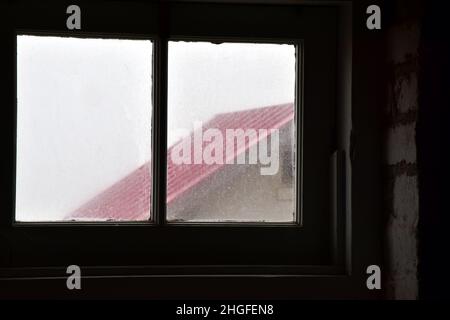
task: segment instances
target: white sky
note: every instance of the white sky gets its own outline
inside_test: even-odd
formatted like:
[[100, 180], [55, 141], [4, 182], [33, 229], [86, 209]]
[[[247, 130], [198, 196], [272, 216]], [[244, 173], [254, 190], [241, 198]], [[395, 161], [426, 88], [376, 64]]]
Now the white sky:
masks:
[[[20, 221], [59, 220], [72, 211], [150, 159], [152, 44], [147, 40], [115, 40], [25, 36], [17, 36], [17, 87], [18, 97], [16, 200], [16, 219]], [[169, 81], [168, 85], [169, 121], [169, 145], [178, 138], [174, 133], [178, 127], [192, 130], [192, 123], [196, 120], [207, 121], [213, 114], [294, 101], [295, 63], [295, 46], [281, 45], [227, 44], [217, 45], [201, 43], [175, 42], [169, 44]]]
[[207, 42], [169, 42], [168, 94], [168, 145], [173, 143], [180, 137], [170, 133], [176, 129], [184, 128], [192, 132], [194, 120], [205, 122], [217, 113], [221, 113], [266, 106], [294, 101], [295, 93], [295, 46], [291, 45], [239, 43], [226, 43], [218, 45]]

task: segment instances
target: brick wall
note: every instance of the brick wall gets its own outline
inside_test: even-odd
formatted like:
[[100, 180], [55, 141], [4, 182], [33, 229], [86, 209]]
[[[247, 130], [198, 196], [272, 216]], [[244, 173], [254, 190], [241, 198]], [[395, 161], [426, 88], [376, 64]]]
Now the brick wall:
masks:
[[387, 105], [385, 117], [384, 161], [386, 178], [385, 189], [386, 218], [385, 255], [386, 266], [385, 287], [388, 299], [418, 299], [418, 279], [417, 275], [418, 259], [418, 245], [417, 232], [419, 216], [419, 207], [416, 138], [416, 128], [419, 103], [419, 81], [420, 69], [419, 61], [421, 33], [421, 3], [417, 0], [396, 0], [392, 8], [393, 15], [387, 28], [387, 59], [389, 78], [387, 85]]

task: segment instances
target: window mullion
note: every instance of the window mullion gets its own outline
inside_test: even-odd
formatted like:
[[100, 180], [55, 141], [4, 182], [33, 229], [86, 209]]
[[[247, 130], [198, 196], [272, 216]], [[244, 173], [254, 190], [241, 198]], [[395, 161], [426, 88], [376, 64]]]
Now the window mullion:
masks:
[[152, 205], [153, 212], [152, 213], [154, 222], [159, 225], [163, 225], [166, 220], [166, 164], [167, 160], [166, 158], [167, 148], [166, 144], [167, 128], [167, 39], [160, 37], [156, 42], [155, 49], [154, 72], [155, 70], [154, 85], [154, 101], [155, 105], [153, 119], [153, 157], [152, 161], [153, 165], [153, 183], [152, 194], [153, 198]]

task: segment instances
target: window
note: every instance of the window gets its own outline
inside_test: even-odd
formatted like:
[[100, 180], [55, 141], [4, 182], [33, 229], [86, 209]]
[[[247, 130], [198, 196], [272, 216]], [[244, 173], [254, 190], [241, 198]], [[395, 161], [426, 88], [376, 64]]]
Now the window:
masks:
[[[9, 117], [2, 117], [5, 143], [12, 157], [4, 159], [4, 213], [0, 217], [0, 236], [7, 237], [11, 252], [5, 260], [0, 259], [0, 277], [33, 275], [36, 270], [46, 270], [45, 276], [65, 276], [62, 267], [74, 264], [82, 265], [84, 274], [96, 276], [102, 272], [95, 266], [104, 266], [110, 275], [193, 276], [344, 274], [345, 210], [336, 208], [332, 180], [339, 175], [330, 168], [330, 159], [342, 145], [337, 129], [338, 33], [338, 7], [333, 5], [268, 5], [173, 2], [124, 2], [119, 5], [102, 3], [83, 4], [83, 30], [70, 32], [61, 21], [60, 7], [14, 4], [14, 31], [6, 49], [10, 53], [9, 82], [16, 85], [5, 99]], [[202, 132], [201, 152], [183, 152], [183, 146], [195, 146], [194, 134]], [[195, 130], [201, 121], [203, 130]]]
[[296, 222], [294, 180], [283, 184], [283, 173], [293, 176], [295, 139], [295, 108], [296, 46], [291, 44], [249, 43], [225, 43], [170, 41], [168, 51], [168, 124], [167, 217], [169, 221], [182, 222]]
[[[151, 159], [152, 71], [152, 42], [148, 40], [81, 38], [46, 36], [18, 35], [17, 40], [17, 142], [16, 175], [16, 222], [44, 221], [97, 221], [148, 220], [150, 216], [150, 168], [147, 164]], [[137, 170], [141, 173], [137, 179], [132, 173]]]

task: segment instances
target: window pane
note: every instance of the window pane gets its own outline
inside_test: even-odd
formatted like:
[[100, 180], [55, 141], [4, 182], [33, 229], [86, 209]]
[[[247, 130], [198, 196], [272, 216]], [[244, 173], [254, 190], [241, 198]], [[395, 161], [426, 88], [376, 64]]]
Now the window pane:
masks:
[[231, 43], [214, 44], [207, 42], [190, 42], [174, 41], [169, 43], [168, 90], [168, 157], [167, 180], [167, 217], [169, 221], [208, 222], [295, 222], [295, 118], [294, 114], [296, 63], [296, 45], [280, 44]]
[[38, 221], [93, 221], [148, 220], [150, 216], [150, 183], [152, 91], [152, 42], [148, 40], [88, 39], [61, 37], [19, 35], [17, 39], [17, 147], [16, 170], [16, 220], [21, 222]]

